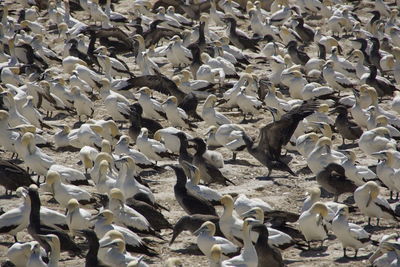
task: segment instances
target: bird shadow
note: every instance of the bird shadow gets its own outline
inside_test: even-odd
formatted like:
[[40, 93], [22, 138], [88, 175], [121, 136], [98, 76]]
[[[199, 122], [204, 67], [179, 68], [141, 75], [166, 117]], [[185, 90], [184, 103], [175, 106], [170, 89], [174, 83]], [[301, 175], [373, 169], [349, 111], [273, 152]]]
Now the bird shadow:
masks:
[[263, 119], [261, 118], [254, 118], [252, 119], [248, 119], [240, 121], [240, 124], [245, 124], [258, 122], [259, 121]]
[[321, 198], [333, 198], [334, 196], [334, 194], [330, 193], [324, 189], [325, 188], [320, 187], [321, 194]]
[[68, 116], [67, 114], [63, 113], [58, 113], [52, 117], [47, 117], [47, 115], [44, 119], [44, 120], [49, 121], [53, 121], [66, 119]]
[[320, 15], [310, 15], [306, 17], [308, 18], [306, 19], [313, 20], [321, 20], [323, 17]]
[[10, 195], [2, 195], [0, 196], [0, 200], [8, 200], [13, 198], [17, 198], [18, 197], [14, 194], [15, 195], [12, 194]]
[[287, 175], [278, 175], [276, 176], [272, 176], [266, 177], [268, 176], [262, 176], [256, 177], [257, 180], [264, 181], [272, 181], [273, 184], [277, 186], [285, 186], [289, 188], [293, 188], [292, 187], [291, 185], [281, 183], [274, 179], [289, 178], [289, 176]]
[[391, 229], [394, 227], [384, 226], [374, 225], [370, 225], [366, 224], [368, 225], [364, 226], [364, 230], [368, 232], [368, 233], [372, 233], [377, 231], [388, 230], [386, 229]]
[[10, 162], [16, 164], [20, 164], [24, 162], [22, 160], [18, 158], [14, 158], [14, 159], [7, 160]]
[[203, 253], [199, 250], [197, 245], [193, 243], [192, 243], [187, 247], [182, 249], [170, 250], [173, 252], [188, 255], [203, 255]]
[[302, 168], [295, 173], [297, 174], [301, 174], [305, 175], [312, 174], [312, 173], [311, 169], [307, 166], [306, 166]]
[[11, 246], [15, 243], [13, 242], [9, 242], [3, 241], [5, 242], [0, 242], [0, 246], [10, 247]]
[[256, 177], [257, 180], [264, 181], [270, 181], [277, 182], [273, 180], [276, 179], [283, 178], [287, 178], [290, 176], [286, 175], [278, 175], [274, 176], [260, 176]]
[[343, 203], [349, 206], [350, 205], [356, 204], [355, 203], [354, 196], [351, 196], [347, 197], [344, 201], [343, 199]]
[[357, 261], [361, 261], [366, 260], [371, 256], [371, 252], [370, 254], [362, 256], [359, 256], [355, 258], [353, 257], [344, 257], [344, 256], [335, 260], [334, 262], [339, 263], [347, 263]]
[[350, 149], [358, 147], [358, 143], [353, 143], [355, 144], [347, 144], [338, 146], [339, 149]]
[[255, 167], [259, 165], [257, 165], [252, 164], [246, 160], [241, 159], [237, 159], [235, 160], [232, 159], [224, 161], [225, 164], [230, 164], [246, 166]]
[[327, 246], [323, 246], [322, 248], [312, 248], [309, 250], [305, 250], [301, 252], [300, 253], [299, 255], [303, 257], [322, 257], [330, 255], [327, 253], [326, 252], [328, 248]]
[[308, 177], [304, 179], [307, 181], [312, 181], [316, 180], [316, 176], [311, 176], [313, 177]]
[[[77, 152], [81, 150], [78, 148], [76, 148], [72, 146], [64, 146], [66, 147], [61, 147], [56, 149], [55, 151], [58, 152]], [[79, 128], [78, 126], [77, 128]]]
[[77, 121], [77, 122], [73, 124], [73, 129], [81, 128], [80, 127], [81, 125], [85, 123], [82, 121]]

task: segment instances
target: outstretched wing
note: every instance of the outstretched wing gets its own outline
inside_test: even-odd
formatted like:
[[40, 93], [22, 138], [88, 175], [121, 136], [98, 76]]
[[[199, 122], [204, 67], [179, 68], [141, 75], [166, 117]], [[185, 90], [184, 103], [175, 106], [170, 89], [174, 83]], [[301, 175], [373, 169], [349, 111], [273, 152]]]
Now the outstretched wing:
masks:
[[259, 148], [262, 148], [265, 152], [269, 154], [272, 159], [279, 159], [281, 154], [281, 150], [282, 146], [287, 144], [290, 140], [294, 132], [298, 125], [298, 123], [306, 117], [310, 115], [317, 109], [318, 105], [317, 101], [305, 101], [301, 106], [293, 108], [287, 113], [283, 115], [281, 119], [277, 121], [270, 123], [265, 126], [260, 130], [259, 139]]

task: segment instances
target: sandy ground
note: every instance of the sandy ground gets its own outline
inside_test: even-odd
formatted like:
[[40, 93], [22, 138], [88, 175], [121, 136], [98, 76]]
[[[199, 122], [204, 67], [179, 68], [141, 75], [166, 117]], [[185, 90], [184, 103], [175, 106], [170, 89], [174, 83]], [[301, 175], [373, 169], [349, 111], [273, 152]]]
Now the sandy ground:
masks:
[[[301, 155], [289, 153], [293, 158], [290, 164], [291, 168], [298, 173], [298, 177], [292, 177], [280, 172], [274, 171], [271, 178], [265, 178], [267, 170], [246, 152], [242, 152], [237, 155], [239, 160], [233, 164], [228, 161], [222, 171], [225, 175], [235, 182], [237, 186], [229, 186], [211, 185], [211, 187], [218, 190], [222, 193], [244, 193], [248, 196], [261, 198], [277, 209], [298, 212], [305, 197], [305, 189], [317, 185], [315, 178], [312, 174], [301, 171], [306, 165], [305, 159]], [[357, 259], [347, 259], [342, 257], [342, 248], [340, 243], [332, 234], [324, 244], [323, 250], [303, 251], [293, 247], [282, 252], [286, 265], [292, 266], [368, 266], [367, 259], [375, 249], [371, 245], [359, 250]], [[184, 262], [183, 266], [208, 266], [207, 258], [197, 249], [196, 238], [188, 232], [183, 232], [176, 240], [172, 246], [167, 245], [173, 231], [162, 231], [162, 236], [167, 240], [162, 242], [155, 239], [150, 246], [159, 252], [160, 258], [145, 258], [146, 262], [153, 266], [161, 266], [168, 257], [178, 257]], [[150, 184], [157, 201], [170, 208], [169, 212], [162, 212], [171, 223], [175, 223], [185, 213], [174, 198], [173, 187], [176, 180], [173, 171], [167, 172], [146, 177], [147, 179], [158, 181]], [[58, 153], [45, 147], [44, 152], [54, 157], [57, 163], [83, 170], [82, 166], [77, 165], [78, 153], [70, 152]], [[398, 226], [394, 222], [382, 219], [380, 227], [371, 227], [366, 229], [372, 233], [373, 239], [377, 240], [384, 234], [396, 232]], [[251, 136], [256, 137], [260, 127], [271, 121], [270, 114], [258, 114], [256, 122], [242, 125]], [[0, 262], [3, 263], [6, 259], [5, 255], [8, 247], [14, 243], [12, 236], [2, 235], [0, 239]], [[70, 258], [67, 253], [62, 253], [59, 266], [84, 266], [84, 259]], [[16, 207], [21, 201], [14, 196], [10, 198], [0, 197], [0, 206], [5, 210]], [[62, 119], [52, 119], [47, 122], [55, 125], [60, 124], [67, 124], [72, 127], [77, 121], [75, 117], [55, 116]], [[366, 158], [357, 146], [354, 150], [358, 156], [357, 160], [364, 165], [376, 164], [376, 161]], [[100, 101], [97, 101], [94, 119], [100, 119], [108, 116]], [[366, 218], [358, 212], [351, 214], [351, 221], [363, 226], [366, 226]], [[270, 72], [268, 64], [259, 64], [256, 73], [259, 77], [267, 77]], [[63, 212], [58, 206], [47, 202], [51, 196], [41, 194], [42, 204]], [[200, 122], [197, 132], [188, 132], [195, 136], [203, 136], [207, 128], [204, 122]], [[131, 7], [131, 1], [122, 1], [116, 11], [126, 14], [127, 7]], [[229, 112], [229, 119], [238, 124], [242, 119], [237, 112]], [[20, 241], [30, 241], [30, 236], [25, 231], [18, 234]], [[217, 150], [222, 153], [227, 160], [231, 157], [231, 153], [222, 147]], [[137, 71], [132, 57], [125, 57], [128, 64], [133, 70]], [[60, 53], [63, 44], [58, 43], [50, 46]], [[310, 55], [316, 55], [316, 50], [314, 45], [306, 50]], [[314, 20], [309, 22], [313, 26], [322, 26], [322, 22]], [[162, 68], [167, 73], [171, 73], [171, 69], [168, 65]], [[2, 153], [2, 158], [10, 158], [10, 153]], [[166, 99], [164, 95], [154, 94], [158, 99]], [[341, 142], [341, 138], [335, 138], [335, 147]], [[50, 35], [45, 38], [54, 40], [56, 35]], [[83, 187], [94, 193], [94, 187]], [[340, 200], [346, 199], [349, 195], [343, 195]], [[127, 133], [127, 128], [122, 128], [122, 133]], [[78, 13], [77, 17], [83, 17], [84, 13]], [[167, 122], [162, 122], [163, 126], [168, 126]], [[368, 18], [362, 16], [363, 22]], [[202, 104], [197, 111], [201, 112]], [[76, 242], [84, 242], [81, 238]], [[11, 9], [19, 6], [14, 4]], [[219, 214], [223, 211], [218, 207]], [[0, 195], [5, 191], [0, 189]], [[258, 56], [250, 52], [253, 57]], [[170, 162], [161, 162], [162, 165]], [[348, 253], [353, 256], [353, 251]], [[297, 224], [291, 225], [296, 228]], [[53, 134], [54, 130], [48, 133]], [[255, 60], [250, 60], [255, 64]], [[387, 195], [387, 191], [382, 192]]]

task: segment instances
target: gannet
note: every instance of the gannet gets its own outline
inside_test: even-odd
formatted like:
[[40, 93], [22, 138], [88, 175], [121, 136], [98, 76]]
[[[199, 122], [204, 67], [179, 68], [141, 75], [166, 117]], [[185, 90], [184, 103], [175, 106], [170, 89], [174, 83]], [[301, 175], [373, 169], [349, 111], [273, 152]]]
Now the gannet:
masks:
[[299, 153], [303, 156], [307, 158], [310, 153], [312, 152], [315, 147], [316, 143], [318, 142], [319, 138], [317, 134], [312, 132], [313, 133], [304, 134], [300, 136], [296, 139], [296, 148]]
[[364, 180], [368, 180], [376, 178], [377, 175], [371, 170], [366, 166], [356, 165], [356, 155], [354, 151], [348, 150], [347, 151], [343, 151], [343, 154], [348, 158], [343, 160], [341, 164], [345, 171], [346, 176], [351, 180], [358, 186], [364, 184]]
[[85, 115], [88, 119], [93, 116], [94, 110], [94, 105], [92, 101], [84, 94], [82, 94], [81, 90], [77, 87], [73, 87], [72, 86], [71, 91], [73, 98], [74, 107], [78, 115], [79, 121], [81, 121], [81, 115]]
[[40, 267], [44, 267], [48, 266], [42, 259], [41, 248], [38, 242], [33, 243], [31, 250], [32, 248], [31, 254], [27, 262], [27, 266]]
[[361, 150], [365, 153], [370, 156], [374, 154], [373, 153], [388, 149], [389, 148], [395, 148], [396, 146], [396, 141], [390, 137], [390, 133], [388, 129], [384, 127], [378, 127], [368, 131], [364, 131], [364, 132], [361, 136], [358, 143]]
[[230, 259], [223, 261], [222, 265], [223, 264], [226, 264], [228, 266], [239, 266], [243, 265], [249, 267], [257, 267], [258, 265], [258, 258], [256, 250], [254, 246], [250, 237], [250, 233], [251, 227], [254, 223], [258, 222], [254, 220], [249, 218], [243, 221], [242, 229], [243, 237], [243, 241], [244, 245], [241, 254]]
[[276, 95], [276, 89], [273, 83], [266, 81], [261, 80], [263, 81], [260, 81], [260, 87], [266, 86], [265, 87], [266, 91], [267, 91], [265, 96], [264, 98], [264, 102], [266, 105], [268, 107], [277, 109], [280, 113], [285, 113], [285, 111], [289, 111], [291, 108], [290, 104], [286, 101], [280, 98]]
[[223, 167], [223, 159], [220, 154], [212, 153], [209, 151], [207, 156], [207, 146], [204, 140], [197, 137], [191, 140], [191, 142], [195, 143], [196, 154], [194, 154], [192, 163], [199, 169], [201, 178], [207, 183], [216, 182], [227, 186], [227, 182], [234, 184], [232, 181], [225, 177], [219, 169]]
[[391, 248], [392, 247], [387, 245], [391, 244], [395, 245], [398, 244], [398, 237], [396, 233], [395, 234], [385, 235], [380, 239], [380, 241], [379, 245], [377, 249], [368, 260], [370, 263], [377, 267], [383, 267], [387, 266], [397, 259], [397, 255], [396, 251], [391, 249]]
[[354, 88], [354, 84], [345, 76], [341, 73], [334, 70], [334, 63], [332, 60], [328, 60], [325, 64], [323, 68], [323, 75], [325, 79], [329, 86], [339, 91], [339, 95], [341, 93], [340, 92], [345, 90]]
[[45, 185], [49, 187], [54, 197], [62, 206], [67, 207], [69, 199], [75, 198], [80, 204], [84, 205], [95, 202], [95, 199], [85, 190], [77, 186], [64, 184], [61, 182], [59, 173], [55, 171], [48, 171], [47, 173]]
[[99, 193], [104, 194], [109, 194], [111, 190], [112, 189], [116, 187], [116, 182], [117, 184], [116, 178], [110, 170], [110, 165], [108, 161], [103, 159], [100, 163], [98, 173], [98, 177], [94, 177], [93, 179], [95, 182], [96, 188]]
[[[331, 146], [332, 146], [332, 142], [329, 138], [325, 137], [321, 137], [318, 141], [315, 146], [315, 147], [310, 153], [307, 158], [308, 167], [309, 166], [313, 173], [317, 174], [318, 173], [326, 166], [330, 163], [335, 163], [340, 164], [341, 162], [345, 157], [341, 152], [340, 155], [333, 153]], [[325, 153], [321, 150], [325, 147], [326, 151]]]
[[0, 186], [3, 186], [5, 189], [5, 195], [11, 195], [12, 191], [16, 191], [19, 187], [24, 186], [29, 186], [35, 183], [28, 172], [23, 169], [10, 161], [0, 159], [0, 176], [3, 177], [0, 181]]
[[161, 119], [166, 118], [166, 116], [161, 104], [157, 100], [153, 99], [150, 97], [151, 93], [150, 89], [147, 87], [142, 87], [138, 92], [140, 95], [138, 101], [143, 109], [143, 116], [148, 118], [157, 119]]
[[[112, 224], [114, 217], [111, 211], [106, 209], [102, 211], [96, 216], [91, 220], [96, 220], [94, 230], [98, 238], [101, 239], [107, 236], [107, 233], [112, 230], [116, 230], [122, 234], [125, 240], [126, 244], [126, 250], [132, 252], [143, 253], [149, 256], [154, 256], [158, 254], [154, 250], [145, 245], [141, 239], [137, 234], [126, 228]], [[100, 244], [105, 243], [100, 240]]]
[[246, 146], [242, 137], [242, 133], [244, 132], [244, 129], [238, 125], [234, 124], [224, 124], [217, 128], [216, 126], [211, 126], [208, 131], [209, 135], [210, 134], [207, 140], [207, 144], [210, 146], [209, 141], [214, 138], [216, 143], [223, 146], [233, 152], [232, 160], [236, 160], [236, 155], [238, 151], [245, 150]]
[[125, 135], [122, 135], [117, 143], [114, 148], [114, 152], [116, 155], [120, 155], [124, 154], [129, 156], [133, 158], [135, 162], [136, 165], [141, 169], [151, 168], [155, 167], [154, 163], [151, 162], [146, 155], [136, 150], [129, 147], [129, 136]]
[[177, 103], [177, 98], [174, 96], [169, 96], [166, 101], [162, 103], [162, 107], [164, 110], [167, 117], [168, 122], [170, 123], [172, 127], [188, 128], [192, 127], [197, 128], [197, 126], [190, 122], [188, 118], [188, 116], [185, 111], [177, 106], [178, 102]]
[[105, 78], [101, 80], [102, 86], [100, 90], [100, 95], [104, 102], [105, 108], [107, 109], [108, 113], [113, 119], [115, 121], [125, 121], [129, 118], [130, 112], [130, 102], [126, 97], [119, 93], [112, 90], [111, 89], [110, 81]]
[[29, 120], [21, 114], [16, 105], [16, 103], [13, 96], [11, 92], [7, 91], [3, 91], [5, 92], [0, 93], [3, 97], [4, 104], [7, 106], [9, 115], [8, 119], [8, 123], [11, 127], [15, 127], [22, 124], [31, 124]]
[[202, 113], [202, 117], [207, 124], [210, 125], [219, 126], [225, 124], [231, 124], [231, 122], [227, 117], [220, 113], [215, 110], [215, 104], [218, 98], [214, 95], [212, 94], [207, 97], [207, 98], [204, 104]]
[[[320, 202], [321, 195], [321, 191], [319, 187], [312, 187], [308, 189], [306, 193], [307, 197], [304, 202], [300, 212], [302, 213], [308, 210], [312, 207], [314, 203], [319, 202]], [[340, 204], [336, 202], [330, 201], [326, 201], [328, 202], [323, 202], [327, 208], [328, 212], [328, 215], [324, 217], [324, 222], [326, 226], [330, 231], [331, 227], [331, 222], [335, 216], [342, 204]]]
[[260, 208], [265, 212], [272, 211], [272, 209], [271, 205], [258, 198], [249, 198], [244, 194], [239, 194], [234, 203], [234, 206], [235, 210], [238, 214], [242, 214], [246, 212], [255, 207], [259, 207]]
[[[268, 229], [269, 233], [268, 240], [269, 245], [281, 248], [285, 248], [289, 247], [293, 244], [293, 240], [289, 235], [285, 233], [270, 227]], [[263, 224], [264, 222], [264, 212], [261, 208], [257, 207], [255, 207], [251, 209], [240, 215], [241, 218], [246, 218], [251, 217], [258, 221], [258, 223]], [[251, 231], [251, 238], [253, 242], [256, 242], [258, 238], [258, 234], [255, 232]], [[296, 221], [298, 218], [297, 216]]]
[[157, 233], [155, 231], [151, 226], [147, 219], [141, 214], [132, 208], [125, 204], [125, 199], [126, 199], [121, 190], [114, 188], [109, 192], [110, 199], [108, 207], [114, 214], [114, 220], [116, 224], [121, 226], [126, 227], [132, 231], [145, 234], [150, 234], [161, 239], [163, 238]]
[[255, 244], [255, 248], [257, 252], [258, 260], [258, 267], [267, 266], [275, 267], [279, 267], [284, 266], [282, 257], [281, 253], [278, 248], [269, 245], [268, 241], [269, 235], [268, 229], [266, 225], [262, 224], [252, 225], [251, 230], [258, 233], [258, 238]]
[[370, 236], [362, 227], [356, 224], [348, 222], [349, 211], [347, 205], [342, 205], [342, 207], [338, 210], [334, 219], [332, 223], [332, 229], [337, 238], [341, 241], [344, 253], [344, 257], [347, 257], [346, 252], [346, 248], [350, 247], [355, 249], [355, 253], [354, 258], [358, 257], [357, 256], [358, 249], [364, 247], [371, 241]]
[[[31, 254], [31, 250], [33, 246], [38, 242], [34, 241], [31, 241], [29, 242], [21, 243], [17, 242], [8, 248], [6, 256], [15, 266], [27, 266], [27, 264]], [[41, 256], [44, 257], [46, 256], [46, 252], [42, 247], [41, 250]]]
[[41, 238], [51, 247], [51, 251], [49, 253], [49, 261], [47, 265], [49, 267], [58, 267], [58, 265], [60, 258], [60, 248], [61, 246], [59, 238], [54, 234], [49, 234], [45, 235], [40, 235]]
[[222, 194], [217, 191], [206, 186], [200, 185], [199, 186], [200, 178], [200, 172], [198, 168], [186, 161], [182, 161], [184, 162], [182, 164], [185, 171], [188, 170], [188, 175], [189, 179], [186, 184], [185, 186], [188, 191], [195, 195], [203, 198], [210, 201], [214, 205], [218, 203], [219, 204], [222, 197]]
[[185, 66], [190, 64], [192, 59], [192, 54], [189, 49], [183, 46], [182, 40], [178, 35], [174, 35], [176, 36], [173, 36], [170, 43], [168, 47], [167, 46], [166, 54], [168, 61], [173, 64], [171, 65], [174, 67]]
[[94, 225], [92, 221], [90, 221], [92, 214], [89, 212], [79, 207], [79, 202], [75, 199], [73, 198], [68, 201], [66, 208], [66, 221], [71, 235], [76, 235], [76, 230], [83, 230], [91, 228]]
[[206, 65], [213, 69], [222, 69], [224, 73], [224, 77], [228, 78], [237, 78], [239, 77], [235, 69], [235, 66], [227, 60], [219, 56], [215, 58], [211, 58], [211, 56], [205, 53], [201, 53], [201, 59], [204, 63]]
[[94, 51], [99, 53], [96, 56], [100, 66], [105, 72], [105, 77], [111, 81], [115, 82], [116, 81], [112, 78], [116, 76], [125, 77], [132, 77], [132, 74], [127, 67], [123, 63], [116, 59], [112, 57], [110, 57], [106, 55], [107, 49], [101, 46]]
[[304, 211], [300, 216], [298, 223], [299, 223], [299, 227], [305, 238], [308, 244], [309, 249], [311, 249], [311, 241], [321, 241], [321, 248], [323, 244], [323, 242], [327, 237], [327, 233], [324, 227], [323, 218], [328, 215], [328, 210], [325, 204], [321, 202], [315, 202], [309, 210]]
[[378, 152], [374, 153], [373, 155], [379, 158], [380, 162], [379, 161], [376, 168], [376, 172], [377, 176], [390, 191], [390, 200], [394, 191], [398, 194], [400, 187], [400, 183], [397, 181], [400, 174], [398, 170], [395, 165], [396, 157], [394, 152], [391, 148], [387, 150], [385, 150]]
[[176, 183], [174, 186], [174, 191], [175, 197], [181, 207], [189, 214], [197, 214], [216, 215], [215, 209], [210, 202], [202, 197], [196, 196], [186, 189], [187, 178], [183, 168], [177, 165], [171, 165], [171, 167], [174, 171], [176, 176]]
[[[137, 258], [134, 257], [127, 253], [125, 249], [126, 243], [123, 239], [117, 238], [110, 240], [107, 242], [103, 242], [100, 246], [101, 249], [107, 249], [104, 256], [104, 262], [109, 265], [122, 266], [128, 266], [129, 263], [133, 261], [137, 261]], [[144, 267], [148, 267], [147, 263], [141, 262], [137, 266]]]
[[155, 198], [153, 194], [149, 188], [143, 185], [136, 180], [135, 176], [138, 176], [135, 169], [135, 164], [133, 158], [129, 156], [124, 156], [116, 160], [116, 162], [120, 162], [121, 164], [120, 170], [118, 176], [116, 187], [121, 190], [126, 199], [133, 197], [138, 194], [145, 194], [153, 204], [155, 202]]
[[283, 6], [283, 7], [272, 14], [271, 13], [270, 22], [272, 25], [281, 26], [291, 17], [293, 11], [292, 10], [292, 9], [287, 6]]
[[395, 111], [399, 114], [400, 114], [400, 92], [395, 92], [395, 96], [392, 101], [391, 104], [391, 109]]
[[230, 241], [222, 237], [214, 236], [216, 231], [216, 227], [214, 223], [208, 221], [204, 223], [203, 222], [202, 226], [192, 234], [197, 235], [197, 244], [199, 248], [205, 256], [210, 257], [211, 255], [211, 249], [213, 245], [217, 244], [221, 247], [221, 251], [224, 256], [229, 258], [230, 256], [237, 255], [240, 251], [240, 247], [237, 246]]
[[74, 147], [81, 148], [85, 146], [88, 146], [100, 148], [101, 147], [102, 139], [101, 134], [104, 128], [100, 126], [95, 124], [85, 123], [80, 126], [80, 128], [75, 131], [73, 130], [69, 132], [68, 137], [70, 144]]
[[346, 59], [342, 58], [337, 55], [338, 51], [338, 47], [333, 47], [331, 51], [331, 57], [328, 59], [333, 61], [333, 68], [335, 71], [347, 76], [348, 77], [355, 78], [357, 77], [356, 73], [356, 69], [354, 65]]
[[51, 126], [50, 126], [43, 121], [43, 117], [34, 106], [33, 103], [33, 97], [31, 96], [27, 96], [26, 101], [26, 102], [22, 107], [20, 110], [23, 117], [27, 119], [30, 123], [31, 124], [38, 128], [44, 128], [51, 129]]
[[246, 33], [238, 29], [237, 28], [237, 21], [231, 16], [226, 16], [226, 17], [222, 19], [222, 20], [228, 24], [226, 31], [227, 34], [232, 43], [238, 48], [242, 50], [247, 49], [249, 49], [255, 52], [259, 52], [259, 47], [258, 49], [257, 45], [260, 40], [260, 38], [249, 38]]
[[[35, 240], [39, 242], [42, 247], [44, 247], [47, 253], [51, 252], [51, 247], [40, 235], [55, 234], [59, 238], [62, 251], [68, 251], [73, 253], [76, 255], [80, 254], [81, 250], [79, 248], [71, 238], [65, 232], [61, 231], [56, 228], [50, 227], [41, 223], [41, 217], [40, 213], [41, 207], [41, 200], [40, 200], [37, 186], [31, 185], [28, 189], [29, 200], [31, 204], [31, 208], [29, 216], [29, 224], [27, 228], [29, 233]], [[66, 222], [64, 216], [64, 223]]]
[[35, 172], [39, 175], [45, 175], [51, 166], [55, 163], [53, 159], [49, 156], [42, 152], [35, 144], [34, 140], [34, 136], [31, 132], [27, 132], [22, 136], [21, 143], [24, 149], [24, 164]]
[[17, 132], [7, 129], [9, 128], [8, 123], [9, 114], [8, 112], [4, 110], [0, 110], [0, 144], [2, 148], [10, 152], [15, 153], [16, 151], [14, 146], [15, 142], [19, 135]]
[[224, 266], [221, 261], [222, 261], [222, 251], [221, 247], [217, 244], [216, 244], [211, 247], [210, 255], [209, 260], [208, 258], [210, 264], [208, 265], [211, 267], [220, 267]]
[[141, 152], [151, 159], [155, 160], [156, 162], [162, 160], [166, 158], [171, 158], [172, 154], [169, 152], [167, 150], [163, 144], [155, 140], [148, 137], [148, 131], [146, 128], [142, 128], [140, 133], [136, 141], [136, 144], [140, 152]]
[[333, 110], [329, 113], [338, 113], [338, 116], [336, 117], [335, 124], [334, 124], [337, 130], [340, 134], [341, 135], [343, 140], [342, 145], [343, 147], [345, 144], [345, 139], [348, 139], [353, 141], [353, 142], [359, 138], [360, 138], [363, 132], [360, 126], [354, 121], [349, 119], [348, 116], [347, 108], [343, 106], [338, 106]]
[[374, 181], [370, 181], [357, 188], [355, 192], [354, 191], [354, 196], [355, 202], [358, 207], [362, 213], [368, 217], [368, 224], [370, 225], [371, 218], [376, 217], [377, 219], [377, 225], [379, 225], [379, 221], [381, 218], [388, 219], [394, 219], [397, 221], [399, 220], [397, 215], [394, 212], [392, 208], [389, 204], [383, 197], [379, 196], [379, 187]]
[[252, 120], [254, 114], [258, 113], [258, 112], [262, 105], [262, 101], [259, 100], [255, 97], [248, 95], [245, 94], [246, 87], [242, 87], [237, 95], [236, 100], [237, 104], [241, 110], [244, 116], [242, 123], [246, 121], [246, 114], [250, 114]]
[[57, 164], [53, 164], [49, 169], [49, 170], [58, 172], [62, 181], [62, 182], [67, 183], [78, 185], [88, 185], [88, 181], [85, 175], [85, 174], [80, 171], [73, 168], [72, 168]]
[[184, 132], [173, 127], [168, 127], [159, 130], [155, 132], [154, 137], [154, 139], [158, 141], [162, 141], [167, 149], [172, 152], [175, 153], [179, 152], [180, 144], [179, 138], [175, 135], [179, 132], [183, 132], [186, 136], [188, 140], [194, 138], [190, 135]]
[[317, 182], [327, 191], [335, 195], [334, 200], [336, 203], [340, 195], [344, 193], [353, 193], [357, 188], [356, 184], [345, 175], [345, 169], [340, 165], [336, 163], [329, 163], [327, 166], [323, 167], [323, 169], [317, 173], [316, 178]]

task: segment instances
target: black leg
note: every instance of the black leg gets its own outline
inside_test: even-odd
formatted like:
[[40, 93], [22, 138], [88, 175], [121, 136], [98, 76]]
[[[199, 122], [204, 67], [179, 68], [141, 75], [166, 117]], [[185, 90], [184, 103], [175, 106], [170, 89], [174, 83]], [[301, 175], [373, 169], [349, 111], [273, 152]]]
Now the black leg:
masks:
[[368, 225], [371, 226], [371, 218], [369, 216], [368, 221]]
[[347, 258], [346, 252], [346, 248], [344, 247], [343, 246], [343, 251], [344, 255], [343, 253], [344, 256], [343, 257]]
[[379, 226], [379, 224], [380, 218], [377, 218], [377, 226]]
[[311, 250], [311, 241], [307, 241], [308, 246], [308, 250]]
[[392, 197], [393, 191], [391, 189], [390, 194], [390, 200], [394, 199]]
[[232, 161], [236, 161], [236, 157], [237, 153], [235, 152], [233, 152], [232, 159]]
[[17, 235], [14, 235], [14, 238], [15, 242], [18, 242]]
[[357, 258], [358, 249], [356, 249], [355, 252], [354, 258]]

